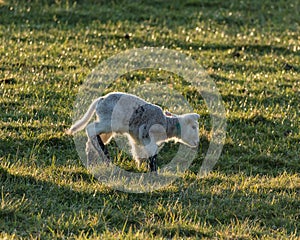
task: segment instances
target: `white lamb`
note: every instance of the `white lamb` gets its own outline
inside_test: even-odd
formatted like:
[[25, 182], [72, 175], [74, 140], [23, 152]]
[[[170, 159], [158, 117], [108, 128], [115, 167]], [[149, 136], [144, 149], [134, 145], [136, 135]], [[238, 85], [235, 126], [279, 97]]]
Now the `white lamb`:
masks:
[[133, 156], [139, 166], [143, 159], [148, 159], [148, 169], [151, 171], [157, 171], [157, 166], [156, 159], [158, 151], [158, 147], [161, 143], [173, 140], [187, 145], [193, 148], [197, 147], [199, 142], [198, 123], [199, 115], [195, 113], [191, 113], [180, 115], [173, 115], [169, 113], [164, 113], [159, 106], [149, 103], [138, 97], [130, 94], [124, 93], [114, 92], [108, 94], [93, 101], [89, 108], [83, 117], [74, 124], [66, 133], [73, 134], [85, 128], [95, 111], [97, 116], [97, 121], [91, 123], [87, 126], [86, 131], [89, 140], [101, 156], [106, 156], [109, 161], [106, 145], [115, 134], [124, 134], [127, 136], [131, 146]]

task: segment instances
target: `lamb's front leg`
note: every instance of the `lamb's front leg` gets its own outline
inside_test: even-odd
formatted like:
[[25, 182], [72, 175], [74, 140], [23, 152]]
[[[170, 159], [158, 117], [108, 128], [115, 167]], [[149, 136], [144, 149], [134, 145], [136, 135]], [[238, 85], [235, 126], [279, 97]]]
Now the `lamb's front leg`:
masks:
[[[157, 172], [157, 161], [158, 147], [157, 142], [159, 142], [161, 140], [166, 139], [166, 132], [164, 126], [163, 126], [159, 124], [153, 124], [149, 130], [149, 135], [148, 139], [144, 139], [144, 141], [146, 144], [145, 148], [148, 154], [148, 170], [152, 172]], [[150, 143], [148, 145], [147, 143], [150, 139]]]
[[148, 162], [148, 169], [152, 172], [156, 172], [157, 170], [157, 154], [156, 154], [153, 156], [149, 157]]
[[156, 160], [157, 156], [158, 148], [156, 144], [151, 143], [145, 146], [136, 144], [134, 141], [130, 141], [132, 148], [132, 152], [133, 156], [137, 163], [139, 169], [142, 159], [144, 159], [148, 160], [147, 163], [147, 169], [152, 172], [157, 171], [157, 164]]
[[156, 172], [157, 170], [157, 159], [158, 147], [155, 142], [151, 142], [149, 145], [145, 146], [145, 148], [148, 154], [148, 170], [152, 172]]

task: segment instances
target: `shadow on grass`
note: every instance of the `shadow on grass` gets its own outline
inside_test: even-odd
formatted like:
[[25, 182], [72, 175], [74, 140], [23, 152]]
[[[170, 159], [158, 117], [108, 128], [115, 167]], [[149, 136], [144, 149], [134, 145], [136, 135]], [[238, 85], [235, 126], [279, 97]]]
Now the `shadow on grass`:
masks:
[[[80, 181], [87, 182], [95, 187], [94, 191], [88, 190], [75, 189], [68, 185], [59, 185], [51, 181], [39, 180], [31, 176], [14, 174], [9, 173], [6, 169], [0, 168], [2, 191], [2, 203], [0, 211], [0, 230], [10, 233], [15, 232], [26, 237], [30, 234], [41, 238], [57, 234], [65, 236], [85, 234], [90, 235], [94, 233], [100, 234], [108, 230], [115, 232], [144, 231], [154, 235], [166, 237], [213, 237], [212, 232], [192, 226], [205, 223], [215, 227], [221, 224], [229, 224], [235, 219], [259, 222], [264, 228], [285, 227], [288, 232], [294, 232], [295, 222], [289, 217], [293, 216], [297, 202], [291, 198], [284, 196], [274, 203], [268, 193], [257, 194], [237, 189], [225, 189], [218, 193], [210, 192], [210, 188], [219, 184], [224, 184], [224, 180], [217, 177], [204, 179], [186, 190], [183, 196], [181, 191], [176, 192], [164, 190], [155, 193], [137, 194], [124, 193], [102, 188], [99, 192], [99, 186], [90, 176], [80, 177]], [[180, 212], [182, 207], [186, 208], [190, 204], [197, 202], [189, 212]], [[174, 221], [171, 229], [165, 221], [170, 221], [170, 217]], [[18, 230], [11, 228], [18, 221]], [[79, 177], [77, 173], [72, 178]], [[286, 188], [277, 191], [287, 191]], [[285, 209], [284, 213], [278, 209]], [[202, 185], [206, 186], [204, 191]], [[184, 216], [185, 220], [180, 219]]]
[[[3, 194], [10, 192], [3, 201], [7, 202], [0, 210], [1, 221], [4, 223], [0, 225], [1, 230], [9, 233], [16, 230], [9, 228], [14, 222], [18, 222], [18, 228], [25, 230], [24, 235], [28, 233], [35, 234], [43, 233], [41, 237], [55, 233], [73, 234], [78, 235], [84, 233], [92, 234], [94, 232], [100, 234], [110, 229], [121, 232], [126, 225], [126, 232], [131, 227], [136, 230], [141, 228], [141, 224], [145, 216], [145, 212], [149, 211], [162, 196], [168, 199], [171, 196], [167, 193], [147, 194], [131, 194], [112, 191], [107, 189], [102, 193], [96, 190], [93, 192], [74, 190], [69, 186], [58, 185], [49, 181], [38, 180], [30, 176], [22, 176], [15, 174], [11, 174], [6, 170], [2, 168], [0, 169]], [[95, 182], [90, 175], [82, 178], [80, 173], [80, 180], [90, 183], [95, 184]], [[13, 204], [24, 198], [25, 195], [26, 201], [22, 204]], [[190, 234], [202, 235], [200, 231], [193, 230]], [[139, 211], [135, 210], [137, 203], [143, 207]], [[72, 178], [77, 178], [78, 174], [71, 173]], [[95, 222], [91, 224], [91, 218], [96, 218]], [[73, 224], [69, 220], [76, 218]]]

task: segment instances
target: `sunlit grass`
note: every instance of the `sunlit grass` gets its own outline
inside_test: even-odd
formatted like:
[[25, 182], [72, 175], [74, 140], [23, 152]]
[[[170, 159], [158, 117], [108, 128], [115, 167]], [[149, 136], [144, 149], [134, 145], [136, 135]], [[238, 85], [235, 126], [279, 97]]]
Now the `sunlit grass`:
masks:
[[[0, 1], [0, 180], [0, 238], [31, 238], [52, 239], [56, 238], [133, 239], [198, 238], [235, 239], [295, 239], [299, 238], [300, 178], [299, 146], [300, 140], [300, 118], [299, 113], [300, 91], [299, 73], [300, 69], [299, 6], [296, 1], [159, 1], [50, 1], [7, 1]], [[125, 75], [104, 91], [129, 91], [135, 84], [167, 82], [168, 86], [181, 93], [201, 116], [199, 154], [183, 177], [169, 186], [152, 193], [134, 194], [115, 191], [97, 181], [82, 165], [72, 139], [63, 132], [72, 124], [71, 114], [75, 98], [79, 88], [93, 68], [109, 57], [124, 50], [145, 46], [162, 46], [180, 51], [190, 56], [201, 65], [215, 82], [222, 96], [227, 115], [227, 135], [223, 152], [213, 172], [201, 180], [196, 176], [207, 149], [210, 137], [210, 117], [202, 98], [185, 84], [179, 77], [166, 72], [150, 71], [140, 71]], [[133, 171], [139, 171], [129, 155], [111, 146], [115, 164]], [[170, 144], [165, 147], [159, 164], [165, 164], [176, 148]]]

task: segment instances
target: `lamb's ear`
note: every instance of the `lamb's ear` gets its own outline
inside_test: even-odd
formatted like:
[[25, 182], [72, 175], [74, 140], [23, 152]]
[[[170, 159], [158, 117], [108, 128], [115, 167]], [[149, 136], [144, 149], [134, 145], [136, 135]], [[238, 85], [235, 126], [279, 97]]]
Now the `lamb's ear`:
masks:
[[168, 116], [172, 116], [172, 113], [168, 111], [165, 111], [165, 115]]
[[176, 117], [179, 115], [169, 112], [170, 111], [166, 111], [164, 112], [166, 116], [172, 117]]

